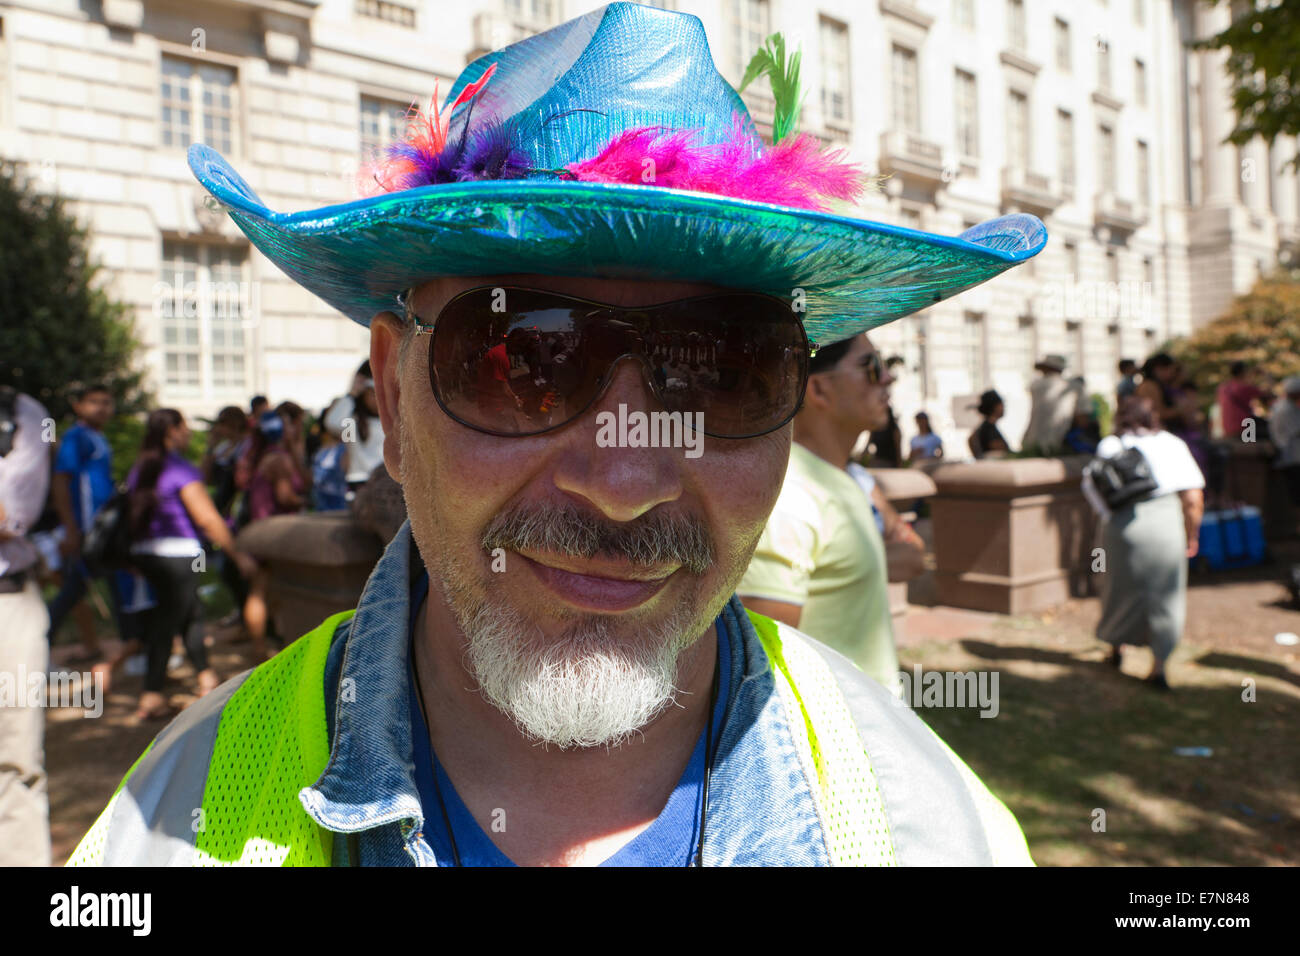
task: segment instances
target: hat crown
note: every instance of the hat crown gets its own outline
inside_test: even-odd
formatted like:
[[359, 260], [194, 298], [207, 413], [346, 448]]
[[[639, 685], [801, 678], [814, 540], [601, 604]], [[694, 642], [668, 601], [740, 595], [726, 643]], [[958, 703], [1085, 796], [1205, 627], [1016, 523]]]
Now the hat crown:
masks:
[[451, 120], [452, 135], [459, 135], [468, 121], [476, 128], [484, 122], [518, 120], [527, 132], [517, 145], [537, 167], [554, 169], [591, 158], [620, 133], [633, 128], [658, 126], [676, 130], [696, 130], [698, 144], [718, 144], [734, 137], [736, 120], [759, 148], [762, 142], [743, 101], [715, 67], [702, 22], [693, 15], [618, 1], [472, 61], [458, 77], [443, 105], [448, 107], [468, 85], [479, 80], [494, 63], [497, 71], [468, 106], [462, 106]]

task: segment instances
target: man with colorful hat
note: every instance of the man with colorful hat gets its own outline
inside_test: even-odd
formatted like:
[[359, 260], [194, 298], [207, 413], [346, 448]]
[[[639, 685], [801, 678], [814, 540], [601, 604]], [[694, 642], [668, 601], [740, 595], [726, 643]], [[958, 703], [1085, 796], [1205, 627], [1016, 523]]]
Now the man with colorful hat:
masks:
[[841, 656], [785, 625], [748, 612], [733, 594], [781, 488], [811, 352], [968, 289], [1039, 252], [1047, 235], [1033, 216], [1002, 217], [951, 239], [832, 213], [829, 205], [860, 194], [862, 173], [793, 128], [798, 85], [777, 42], [754, 60], [781, 93], [773, 145], [763, 143], [736, 92], [718, 75], [697, 17], [617, 2], [470, 63], [447, 96], [367, 173], [368, 199], [291, 215], [272, 213], [222, 159], [204, 146], [190, 150], [196, 176], [276, 266], [369, 330], [387, 469], [402, 486], [409, 516], [373, 570], [357, 608], [331, 617], [276, 657], [195, 704], [154, 740], [75, 853], [74, 864], [637, 865], [1030, 864], [1023, 836], [1010, 813], [924, 723]]

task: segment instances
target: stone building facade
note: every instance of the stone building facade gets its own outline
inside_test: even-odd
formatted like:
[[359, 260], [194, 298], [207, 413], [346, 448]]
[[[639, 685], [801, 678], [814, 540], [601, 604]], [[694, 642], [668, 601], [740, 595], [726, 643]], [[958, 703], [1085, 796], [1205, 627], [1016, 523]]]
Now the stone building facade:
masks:
[[[1025, 391], [1036, 356], [1060, 351], [1094, 391], [1110, 394], [1119, 357], [1137, 357], [1213, 318], [1264, 269], [1297, 252], [1297, 178], [1279, 167], [1297, 151], [1294, 140], [1239, 149], [1219, 144], [1233, 124], [1219, 54], [1187, 51], [1185, 41], [1218, 31], [1230, 13], [1188, 0], [660, 0], [703, 19], [719, 67], [734, 84], [761, 38], [778, 29], [802, 46], [806, 99], [801, 125], [890, 177], [854, 214], [948, 235], [1011, 210], [1033, 212], [1046, 222], [1051, 240], [1033, 264], [878, 331], [873, 338], [882, 351], [906, 359], [894, 402], [907, 436], [915, 410], [926, 407], [953, 454], [964, 452], [970, 397], [991, 386], [1007, 397], [1006, 434], [1016, 445], [1028, 412]], [[352, 199], [360, 156], [398, 133], [406, 106], [446, 87], [470, 58], [598, 6], [568, 0], [0, 0], [0, 156], [28, 162], [43, 187], [61, 192], [89, 225], [114, 295], [133, 306], [159, 401], [202, 416], [258, 393], [319, 409], [346, 386], [368, 347], [367, 333], [289, 281], [253, 249], [223, 214], [208, 207], [185, 162], [188, 143], [204, 141], [225, 155], [273, 210], [296, 211]], [[757, 120], [770, 120], [771, 102], [760, 89], [745, 95]]]

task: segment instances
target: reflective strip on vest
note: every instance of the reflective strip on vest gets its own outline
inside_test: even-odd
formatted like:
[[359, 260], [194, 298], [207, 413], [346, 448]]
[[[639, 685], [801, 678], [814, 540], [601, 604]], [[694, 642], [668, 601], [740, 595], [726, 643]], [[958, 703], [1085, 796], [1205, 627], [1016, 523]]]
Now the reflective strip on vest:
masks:
[[897, 866], [882, 796], [858, 730], [834, 678], [821, 656], [795, 631], [755, 612], [746, 610], [772, 666], [775, 683], [790, 718], [791, 731], [813, 793], [831, 861], [836, 866]]
[[[222, 688], [190, 707], [154, 740], [125, 776], [110, 802], [70, 857], [67, 866], [136, 865], [330, 865], [333, 833], [317, 826], [302, 807], [297, 793], [320, 778], [328, 761], [329, 745], [324, 706], [323, 679], [327, 654], [336, 628], [355, 613], [354, 609], [334, 615], [251, 673], [221, 703]], [[204, 774], [195, 780], [196, 759]]]
[[[333, 615], [271, 659], [276, 666], [257, 667], [226, 706], [218, 730], [202, 802], [201, 826], [196, 835], [196, 865], [251, 865], [330, 866], [333, 834], [312, 821], [298, 800], [298, 791], [319, 779], [329, 760], [329, 744], [323, 693], [323, 674], [332, 636], [338, 624], [356, 614], [354, 609]], [[267, 727], [286, 727], [289, 731], [271, 736], [259, 731]], [[249, 774], [250, 767], [260, 768], [258, 774]]]

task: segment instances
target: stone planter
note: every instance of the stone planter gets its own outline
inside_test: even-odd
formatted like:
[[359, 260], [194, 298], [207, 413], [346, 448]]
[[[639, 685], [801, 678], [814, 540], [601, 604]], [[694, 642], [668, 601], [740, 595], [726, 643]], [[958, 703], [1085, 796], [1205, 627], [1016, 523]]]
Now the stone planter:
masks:
[[335, 613], [356, 607], [368, 576], [382, 554], [383, 542], [345, 511], [274, 516], [253, 523], [242, 530], [237, 539], [238, 546], [269, 568], [268, 609], [279, 635], [287, 641], [295, 640]]
[[[910, 512], [918, 499], [931, 498], [936, 492], [936, 484], [927, 473], [915, 468], [874, 468], [868, 470], [876, 480], [887, 501], [900, 512]], [[896, 619], [905, 614], [909, 606], [908, 599], [909, 580], [889, 582], [888, 589], [891, 615]]]
[[350, 511], [280, 515], [252, 523], [241, 531], [236, 542], [269, 570], [267, 595], [268, 609], [279, 635], [288, 641], [297, 639], [330, 615], [356, 607], [369, 576], [388, 543], [407, 518], [401, 488], [389, 476], [384, 466], [379, 464], [357, 494]]
[[1256, 442], [1246, 443], [1232, 441], [1227, 443], [1230, 455], [1227, 465], [1224, 489], [1227, 495], [1259, 508], [1265, 537], [1270, 540], [1286, 539], [1295, 536], [1299, 517], [1292, 505], [1281, 472], [1273, 467], [1275, 452], [1271, 445]]
[[1009, 459], [943, 464], [929, 471], [938, 490], [931, 501], [936, 566], [935, 581], [939, 603], [976, 610], [1014, 614], [1030, 612], [1060, 604], [1071, 596], [1089, 593], [1091, 553], [1096, 538], [1097, 521], [1083, 497], [1079, 483], [1088, 455], [1057, 459]]

